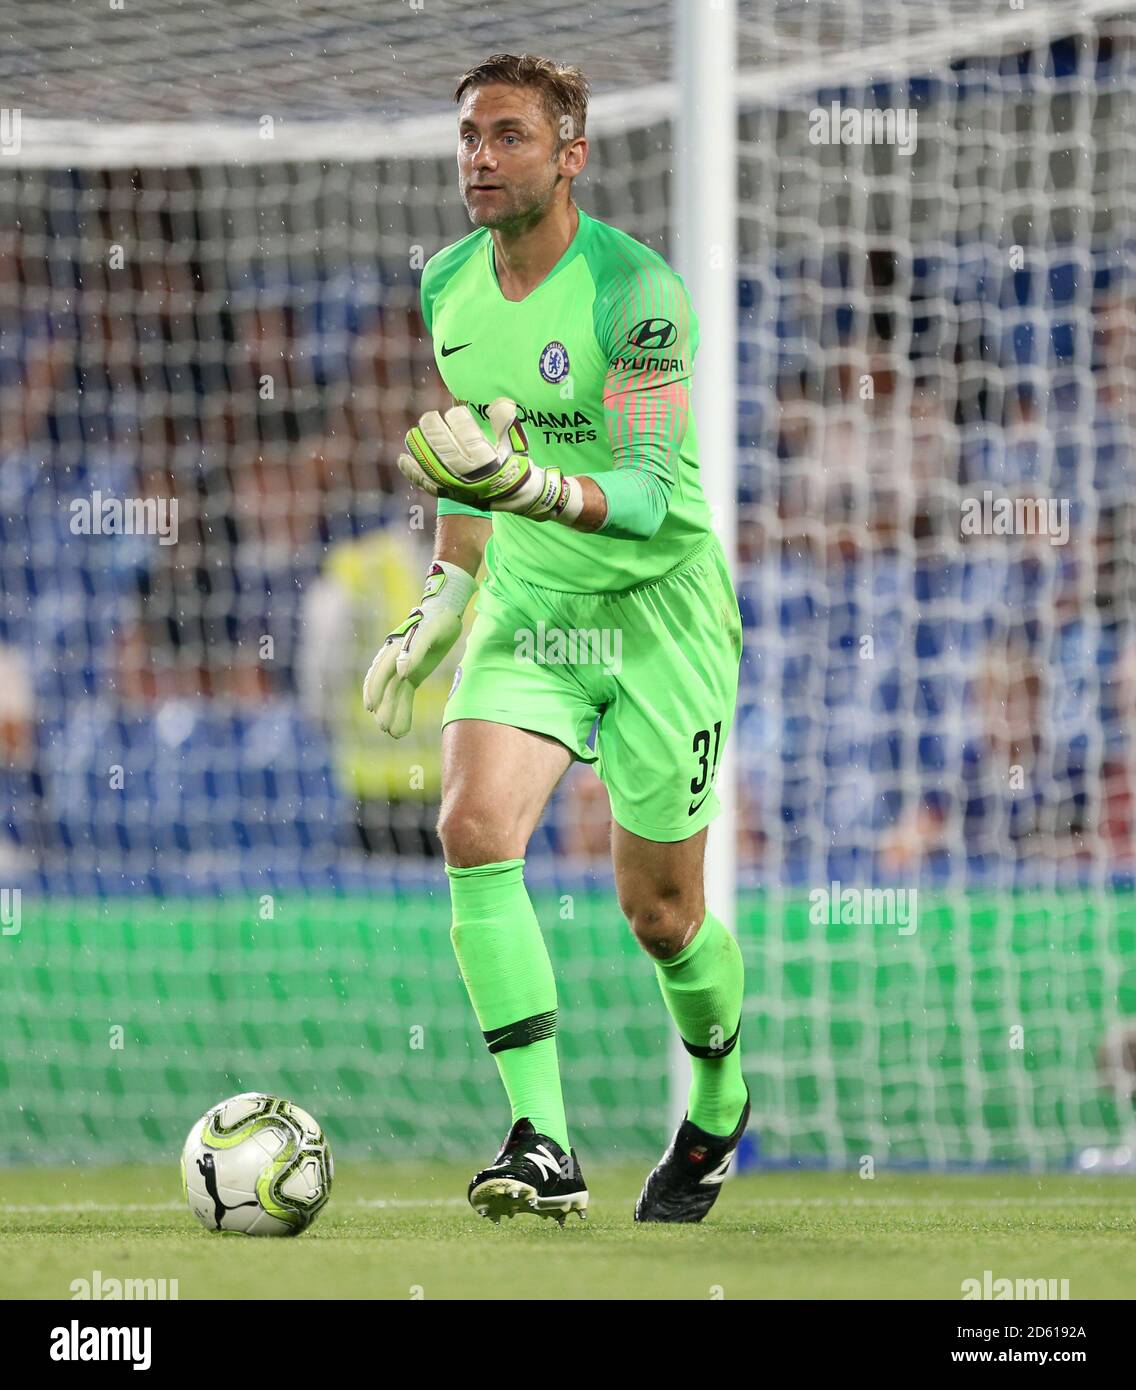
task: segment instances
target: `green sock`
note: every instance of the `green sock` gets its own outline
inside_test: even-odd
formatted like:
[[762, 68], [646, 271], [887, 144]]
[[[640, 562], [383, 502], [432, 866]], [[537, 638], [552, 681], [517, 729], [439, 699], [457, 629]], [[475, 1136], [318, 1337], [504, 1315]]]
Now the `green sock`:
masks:
[[691, 1056], [692, 1080], [687, 1111], [691, 1121], [712, 1135], [725, 1136], [734, 1132], [747, 1099], [738, 1044], [744, 984], [743, 960], [737, 942], [718, 919], [709, 913], [691, 942], [673, 958], [655, 961], [656, 973], [665, 1003]]
[[493, 1055], [512, 1107], [512, 1121], [528, 1117], [538, 1132], [548, 1135], [569, 1152], [569, 1142], [561, 1088], [555, 1032], [557, 1013], [556, 988], [550, 960], [523, 878], [523, 858], [469, 868], [445, 867], [450, 880], [453, 915], [451, 937], [459, 967], [487, 1045]]

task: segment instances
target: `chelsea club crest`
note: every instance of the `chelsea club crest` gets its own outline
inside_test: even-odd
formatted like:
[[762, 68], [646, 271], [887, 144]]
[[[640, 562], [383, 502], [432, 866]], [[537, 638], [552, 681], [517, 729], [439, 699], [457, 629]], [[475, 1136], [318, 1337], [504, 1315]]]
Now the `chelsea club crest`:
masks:
[[550, 383], [556, 383], [564, 380], [569, 372], [569, 360], [567, 350], [561, 342], [551, 341], [542, 351], [539, 364], [540, 373], [543, 379]]

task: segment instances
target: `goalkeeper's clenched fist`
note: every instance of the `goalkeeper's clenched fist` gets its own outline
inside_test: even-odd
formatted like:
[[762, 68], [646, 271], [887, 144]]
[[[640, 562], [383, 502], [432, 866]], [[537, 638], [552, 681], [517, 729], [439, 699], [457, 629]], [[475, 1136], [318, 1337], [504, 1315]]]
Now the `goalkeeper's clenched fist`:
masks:
[[488, 416], [497, 444], [487, 441], [468, 405], [455, 406], [442, 415], [436, 411], [427, 412], [405, 437], [407, 452], [398, 457], [399, 470], [415, 486], [433, 496], [459, 501], [486, 511], [504, 510], [539, 520], [558, 520], [570, 525], [581, 515], [584, 494], [577, 478], [564, 478], [558, 468], [541, 468], [530, 460], [526, 436], [516, 417], [516, 404], [503, 396], [488, 405]]
[[381, 728], [395, 738], [402, 738], [411, 728], [414, 692], [423, 680], [432, 673], [454, 644], [462, 630], [462, 616], [476, 584], [475, 579], [459, 566], [445, 562], [434, 562], [429, 570], [423, 596], [419, 604], [387, 638], [372, 662], [364, 681], [363, 694], [365, 708], [375, 714]]

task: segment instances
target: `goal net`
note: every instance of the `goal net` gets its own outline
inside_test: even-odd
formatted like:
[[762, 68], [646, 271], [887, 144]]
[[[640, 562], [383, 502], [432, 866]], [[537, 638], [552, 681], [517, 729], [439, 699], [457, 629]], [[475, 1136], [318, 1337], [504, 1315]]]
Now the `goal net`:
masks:
[[[424, 410], [447, 403], [423, 332], [416, 287], [426, 258], [470, 229], [456, 190], [452, 91], [460, 70], [491, 51], [538, 51], [581, 64], [591, 79], [590, 160], [575, 196], [588, 211], [675, 257], [673, 15], [648, 4], [293, 4], [81, 9], [62, 26], [52, 4], [22, 4], [0, 115], [0, 714], [10, 815], [0, 846], [4, 931], [0, 1013], [12, 1043], [0, 1094], [8, 1156], [161, 1156], [205, 1106], [236, 1089], [280, 1089], [314, 1112], [348, 1153], [469, 1151], [506, 1117], [447, 942], [448, 908], [433, 825], [440, 786], [437, 728], [447, 672], [419, 696], [413, 736], [385, 742], [360, 709], [359, 681], [382, 637], [417, 599], [433, 525], [393, 466], [404, 432]], [[1056, 1164], [1131, 1127], [1128, 1096], [1103, 1084], [1094, 1059], [1136, 1012], [1132, 731], [1136, 702], [1132, 567], [1134, 55], [1131, 5], [772, 1], [738, 5], [737, 583], [747, 635], [736, 725], [739, 934], [748, 969], [743, 1044], [760, 1154], [770, 1161]], [[577, 766], [556, 794], [526, 867], [558, 974], [568, 1112], [628, 1155], [655, 1150], [666, 1129], [668, 1023], [647, 963], [619, 918], [606, 861], [609, 807], [595, 775]]]

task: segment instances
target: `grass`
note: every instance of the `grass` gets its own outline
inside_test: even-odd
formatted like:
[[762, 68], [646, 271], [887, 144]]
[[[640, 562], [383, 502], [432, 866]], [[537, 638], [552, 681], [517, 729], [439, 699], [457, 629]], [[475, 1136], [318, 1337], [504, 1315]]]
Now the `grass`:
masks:
[[179, 1298], [593, 1299], [959, 1299], [964, 1278], [1068, 1278], [1071, 1299], [1132, 1299], [1136, 1292], [1136, 1178], [1008, 1175], [945, 1176], [879, 1173], [869, 1182], [852, 1173], [757, 1173], [732, 1179], [705, 1224], [690, 1227], [636, 1226], [630, 1216], [644, 1174], [636, 1168], [597, 1168], [589, 1173], [592, 1207], [586, 1223], [574, 1217], [566, 1227], [526, 1217], [494, 1227], [477, 1217], [464, 1201], [468, 1169], [440, 1164], [410, 1166], [342, 1165], [330, 1204], [310, 1231], [295, 1240], [255, 1240], [235, 1235], [212, 1235], [199, 1227], [181, 1203], [176, 1163], [167, 1168], [7, 1170], [0, 1181], [0, 1298], [70, 1298], [73, 1279], [177, 1278]]

